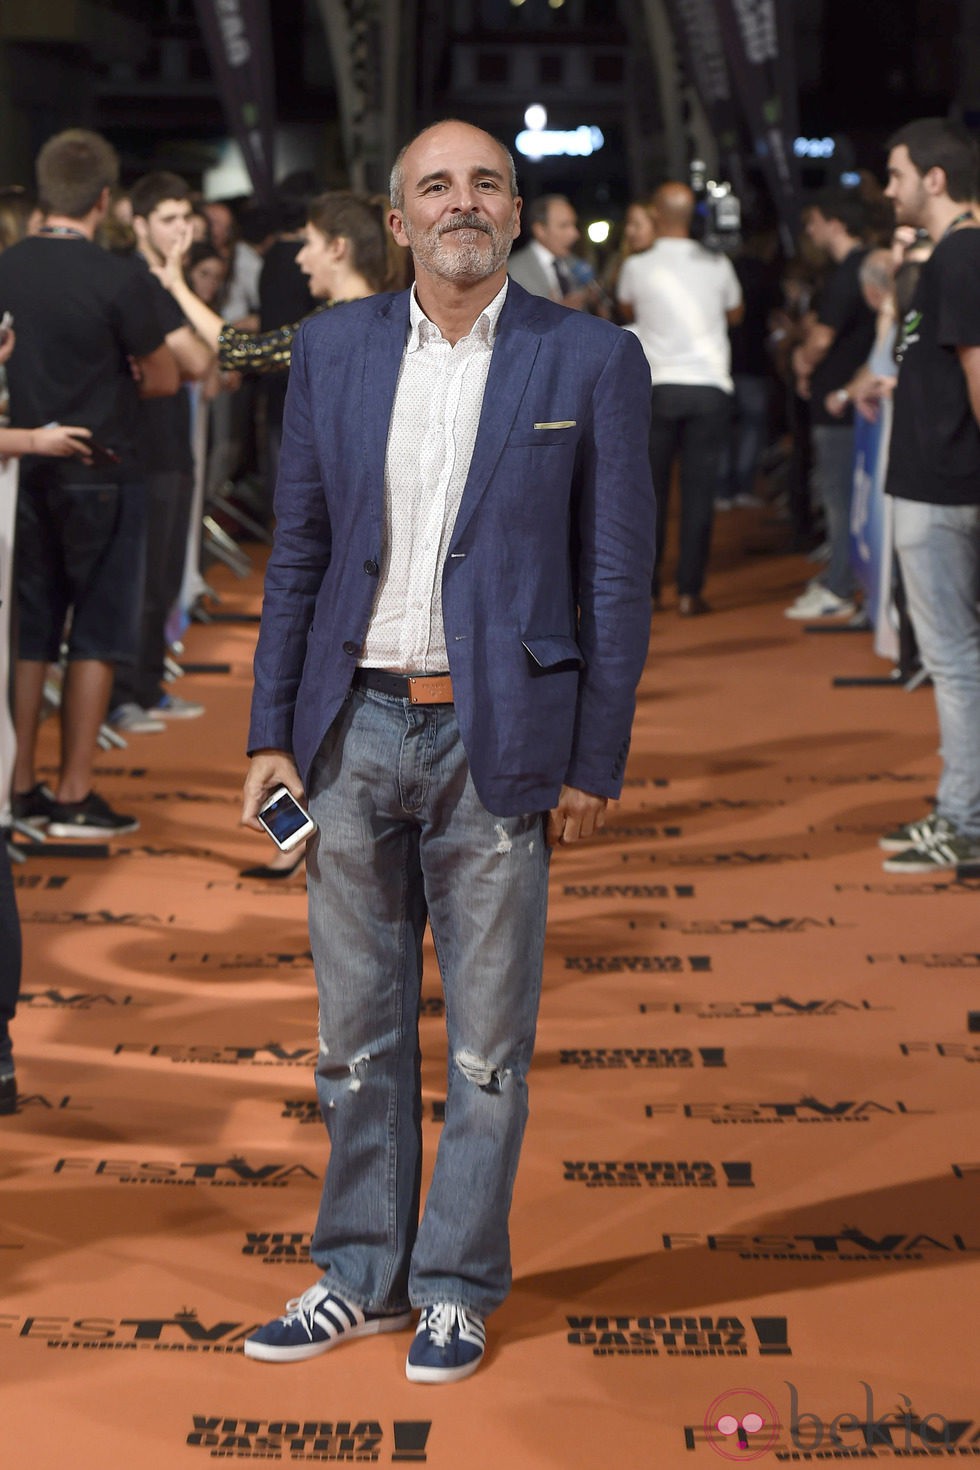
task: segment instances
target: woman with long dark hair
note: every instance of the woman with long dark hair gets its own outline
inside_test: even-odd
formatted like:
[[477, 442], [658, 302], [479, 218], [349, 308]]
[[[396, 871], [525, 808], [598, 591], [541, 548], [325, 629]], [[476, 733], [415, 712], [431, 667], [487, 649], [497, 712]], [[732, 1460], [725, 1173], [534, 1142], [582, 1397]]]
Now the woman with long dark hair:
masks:
[[[385, 290], [399, 289], [403, 284], [405, 253], [395, 246], [387, 226], [388, 200], [383, 196], [367, 196], [348, 191], [331, 191], [312, 199], [302, 243], [295, 260], [309, 280], [310, 293], [322, 303], [311, 316], [348, 301], [364, 298]], [[275, 373], [289, 367], [293, 339], [302, 321], [257, 334], [239, 330], [222, 319], [192, 291], [184, 276], [183, 258], [188, 242], [180, 241], [158, 275], [172, 293], [196, 331], [216, 351], [219, 370], [246, 373]], [[244, 869], [241, 876], [269, 880], [287, 880], [301, 864], [304, 851], [275, 854], [271, 862]]]
[[[382, 196], [366, 196], [347, 191], [332, 191], [320, 195], [311, 202], [302, 245], [295, 260], [309, 280], [311, 294], [322, 302], [316, 313], [339, 304], [402, 287], [403, 253], [396, 248], [385, 225], [389, 202]], [[182, 259], [187, 244], [179, 242], [158, 275], [176, 299], [193, 327], [217, 354], [220, 369], [248, 373], [278, 372], [289, 366], [293, 339], [302, 321], [260, 333], [242, 332], [223, 320], [194, 294], [185, 280]]]

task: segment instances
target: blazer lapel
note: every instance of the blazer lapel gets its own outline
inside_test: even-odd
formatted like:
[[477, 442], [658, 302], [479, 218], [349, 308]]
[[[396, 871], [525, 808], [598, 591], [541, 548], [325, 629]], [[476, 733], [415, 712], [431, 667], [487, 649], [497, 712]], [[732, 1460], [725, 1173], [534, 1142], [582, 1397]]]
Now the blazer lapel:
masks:
[[456, 544], [481, 498], [499, 459], [519, 406], [540, 342], [540, 336], [529, 326], [534, 314], [533, 303], [538, 298], [528, 297], [512, 280], [500, 320], [484, 394], [480, 421], [468, 475], [453, 531], [452, 544]]

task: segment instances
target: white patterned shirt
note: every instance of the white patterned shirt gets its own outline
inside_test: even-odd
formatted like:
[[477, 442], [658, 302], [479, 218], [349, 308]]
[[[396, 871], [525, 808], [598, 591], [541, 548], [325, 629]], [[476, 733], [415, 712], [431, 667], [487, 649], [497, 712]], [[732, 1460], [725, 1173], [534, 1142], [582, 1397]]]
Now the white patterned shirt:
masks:
[[418, 306], [414, 286], [410, 300], [410, 323], [394, 398], [386, 450], [384, 487], [385, 533], [378, 589], [359, 664], [404, 673], [443, 673], [449, 668], [442, 614], [442, 572], [469, 469], [477, 433], [498, 320], [507, 292], [507, 281], [464, 338], [452, 346]]

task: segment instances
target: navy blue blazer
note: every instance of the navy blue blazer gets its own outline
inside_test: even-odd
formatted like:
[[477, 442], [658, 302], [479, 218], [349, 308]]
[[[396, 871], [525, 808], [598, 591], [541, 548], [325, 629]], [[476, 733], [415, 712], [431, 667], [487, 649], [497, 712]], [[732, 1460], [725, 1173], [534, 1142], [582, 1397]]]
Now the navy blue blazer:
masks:
[[[620, 793], [638, 683], [648, 647], [655, 511], [648, 459], [649, 369], [634, 335], [529, 294], [512, 281], [500, 316], [472, 460], [442, 575], [443, 613], [459, 728], [477, 792], [489, 811], [504, 816], [553, 807], [563, 783], [609, 798]], [[304, 323], [294, 342], [275, 504], [278, 527], [267, 570], [248, 749], [291, 749], [305, 783], [323, 739], [348, 694], [371, 614], [384, 554], [384, 465], [390, 416], [409, 323], [408, 291], [341, 305]]]

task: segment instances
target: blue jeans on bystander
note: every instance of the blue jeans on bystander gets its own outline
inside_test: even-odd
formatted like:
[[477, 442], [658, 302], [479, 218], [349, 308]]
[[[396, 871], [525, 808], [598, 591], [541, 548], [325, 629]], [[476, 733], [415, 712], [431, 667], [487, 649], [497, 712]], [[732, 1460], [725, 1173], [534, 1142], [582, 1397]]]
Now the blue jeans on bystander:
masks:
[[909, 613], [924, 665], [932, 679], [939, 722], [943, 765], [937, 796], [937, 815], [950, 821], [964, 837], [980, 840], [980, 616], [977, 605], [980, 594], [980, 505], [938, 505], [895, 497], [894, 536], [907, 595]]

